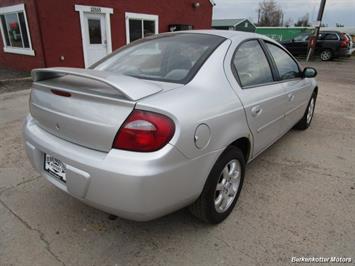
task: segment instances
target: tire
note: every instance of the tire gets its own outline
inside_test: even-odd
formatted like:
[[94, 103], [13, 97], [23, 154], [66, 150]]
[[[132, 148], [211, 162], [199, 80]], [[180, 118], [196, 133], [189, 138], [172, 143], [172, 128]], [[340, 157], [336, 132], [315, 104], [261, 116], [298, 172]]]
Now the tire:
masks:
[[309, 128], [313, 119], [315, 108], [317, 96], [318, 95], [314, 92], [309, 102], [304, 115], [300, 121], [296, 124], [294, 128], [300, 130], [305, 130]]
[[[217, 224], [226, 219], [232, 211], [239, 197], [243, 184], [245, 172], [245, 159], [243, 154], [240, 149], [233, 146], [227, 148], [219, 158], [213, 167], [208, 177], [203, 190], [199, 197], [189, 208], [190, 212], [195, 216], [206, 223]], [[231, 181], [226, 181], [229, 177]], [[233, 172], [232, 168], [237, 170]], [[231, 196], [235, 194], [233, 199]]]
[[333, 59], [333, 54], [332, 50], [328, 49], [323, 50], [320, 54], [320, 57], [322, 61], [329, 61]]

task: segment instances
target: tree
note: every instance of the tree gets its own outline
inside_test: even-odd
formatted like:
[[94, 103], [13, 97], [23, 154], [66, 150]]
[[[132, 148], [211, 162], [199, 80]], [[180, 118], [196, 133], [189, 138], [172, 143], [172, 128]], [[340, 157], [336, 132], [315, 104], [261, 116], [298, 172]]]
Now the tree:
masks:
[[306, 14], [302, 17], [298, 19], [296, 23], [295, 22], [294, 26], [299, 27], [310, 27], [309, 18], [309, 13]]
[[336, 27], [340, 27], [338, 28], [344, 27], [344, 24], [338, 23], [336, 23]]
[[284, 14], [281, 7], [277, 4], [275, 0], [263, 0], [263, 1], [259, 3], [259, 8], [257, 9], [258, 15], [258, 26], [282, 26], [283, 22]]

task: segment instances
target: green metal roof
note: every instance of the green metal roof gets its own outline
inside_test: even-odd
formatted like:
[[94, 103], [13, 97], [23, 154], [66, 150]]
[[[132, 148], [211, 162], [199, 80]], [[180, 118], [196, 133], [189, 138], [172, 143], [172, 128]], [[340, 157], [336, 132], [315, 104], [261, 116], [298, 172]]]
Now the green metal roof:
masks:
[[232, 27], [237, 25], [241, 23], [247, 19], [214, 19], [212, 22], [212, 27]]

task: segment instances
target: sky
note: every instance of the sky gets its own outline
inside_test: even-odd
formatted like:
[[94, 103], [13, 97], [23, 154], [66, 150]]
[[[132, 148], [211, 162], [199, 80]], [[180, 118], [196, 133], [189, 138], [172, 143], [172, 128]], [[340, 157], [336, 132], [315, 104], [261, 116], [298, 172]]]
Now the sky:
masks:
[[[213, 16], [214, 19], [231, 18], [248, 18], [253, 20], [253, 22], [257, 22], [257, 13], [258, 3], [263, 0], [215, 0], [216, 6], [214, 7]], [[323, 21], [326, 24], [331, 27], [336, 25], [336, 23], [344, 24], [346, 26], [355, 26], [355, 0], [327, 0]], [[276, 0], [281, 6], [285, 15], [284, 21], [286, 21], [290, 18], [295, 22], [299, 18], [309, 12], [310, 20], [312, 22], [316, 21], [321, 0]]]

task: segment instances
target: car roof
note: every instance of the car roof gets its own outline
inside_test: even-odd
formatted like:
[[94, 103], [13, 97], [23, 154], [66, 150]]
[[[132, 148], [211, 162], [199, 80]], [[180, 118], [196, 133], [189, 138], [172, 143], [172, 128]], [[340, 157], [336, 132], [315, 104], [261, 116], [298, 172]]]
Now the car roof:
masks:
[[338, 31], [320, 31], [320, 33], [326, 33], [335, 34], [339, 34], [342, 32]]
[[207, 34], [214, 35], [230, 39], [238, 38], [263, 38], [266, 36], [258, 34], [249, 32], [236, 31], [228, 30], [190, 30], [186, 31], [180, 31], [175, 33], [190, 33]]

